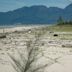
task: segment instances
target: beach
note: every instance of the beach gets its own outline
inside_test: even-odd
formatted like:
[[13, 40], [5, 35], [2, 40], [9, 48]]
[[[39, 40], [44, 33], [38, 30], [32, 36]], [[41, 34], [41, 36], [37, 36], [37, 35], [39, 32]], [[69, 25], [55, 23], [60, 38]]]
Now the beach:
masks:
[[[14, 63], [10, 56], [9, 55], [9, 54], [16, 58], [16, 59], [20, 61], [21, 59], [20, 54], [19, 56], [19, 52], [23, 55], [26, 60], [28, 60], [27, 42], [31, 42], [30, 43], [33, 48], [35, 48], [39, 49], [34, 52], [37, 54], [36, 57], [37, 60], [33, 62], [30, 66], [30, 68], [26, 71], [29, 72], [34, 72], [32, 71], [39, 72], [72, 72], [72, 67], [71, 69], [72, 65], [72, 31], [69, 32], [65, 31], [61, 32], [63, 31], [57, 31], [51, 30], [48, 28], [46, 27], [48, 26], [21, 26], [23, 27], [18, 27], [6, 28], [0, 29], [0, 37], [1, 35], [6, 37], [3, 38], [2, 36], [0, 39], [0, 72], [16, 72], [16, 71], [13, 67], [11, 63], [13, 63], [14, 65]], [[37, 68], [41, 67], [40, 68], [40, 69]], [[34, 70], [37, 69], [39, 70]]]

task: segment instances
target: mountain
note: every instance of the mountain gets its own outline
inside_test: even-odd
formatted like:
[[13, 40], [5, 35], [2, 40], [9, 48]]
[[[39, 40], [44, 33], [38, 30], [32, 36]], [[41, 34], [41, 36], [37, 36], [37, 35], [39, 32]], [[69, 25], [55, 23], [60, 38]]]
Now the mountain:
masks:
[[0, 25], [4, 25], [2, 24], [7, 25], [9, 25], [13, 24], [11, 25], [16, 24], [20, 24], [18, 23], [23, 24], [51, 24], [56, 23], [59, 17], [61, 16], [66, 20], [72, 20], [72, 4], [68, 5], [66, 8], [62, 9], [57, 7], [49, 7], [49, 8], [43, 5], [38, 5], [37, 7], [37, 5], [29, 7], [23, 7], [12, 11], [6, 12], [0, 12]]

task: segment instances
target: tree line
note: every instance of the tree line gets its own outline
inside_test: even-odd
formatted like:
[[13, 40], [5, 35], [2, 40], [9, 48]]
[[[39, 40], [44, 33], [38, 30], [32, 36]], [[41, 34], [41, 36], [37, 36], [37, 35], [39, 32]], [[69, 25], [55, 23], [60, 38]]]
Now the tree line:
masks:
[[72, 20], [64, 20], [62, 16], [60, 16], [57, 21], [57, 25], [72, 25]]

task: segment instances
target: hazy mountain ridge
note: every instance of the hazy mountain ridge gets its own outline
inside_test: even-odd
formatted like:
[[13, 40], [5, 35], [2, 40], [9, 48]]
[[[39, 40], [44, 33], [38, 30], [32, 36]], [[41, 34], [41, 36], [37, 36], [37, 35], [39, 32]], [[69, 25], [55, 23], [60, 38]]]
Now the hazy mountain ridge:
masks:
[[23, 7], [12, 11], [6, 12], [0, 12], [0, 25], [3, 24], [7, 24], [5, 25], [12, 24], [22, 23], [25, 24], [47, 24], [56, 23], [59, 17], [61, 16], [66, 20], [72, 20], [72, 4], [68, 5], [66, 8], [62, 9], [57, 7], [51, 7], [47, 8], [46, 6], [42, 5], [27, 7]]

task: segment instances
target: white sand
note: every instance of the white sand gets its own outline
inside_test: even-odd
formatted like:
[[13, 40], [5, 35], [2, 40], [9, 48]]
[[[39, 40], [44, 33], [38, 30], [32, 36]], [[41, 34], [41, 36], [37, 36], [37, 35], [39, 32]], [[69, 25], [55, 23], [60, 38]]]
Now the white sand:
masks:
[[[72, 72], [72, 48], [66, 47], [64, 47], [63, 49], [62, 44], [72, 44], [72, 40], [62, 40], [58, 37], [53, 37], [51, 33], [50, 35], [47, 31], [47, 33], [41, 37], [41, 39], [38, 44], [40, 44], [38, 47], [39, 47], [39, 49], [43, 54], [43, 55], [37, 62], [33, 64], [33, 67], [38, 67], [40, 65], [47, 64], [51, 63], [51, 64], [43, 69], [44, 71], [45, 72]], [[0, 72], [16, 72], [13, 68], [10, 62], [12, 60], [8, 57], [7, 53], [11, 53], [12, 54], [16, 57], [18, 58], [19, 57], [17, 53], [16, 48], [18, 48], [22, 53], [23, 51], [24, 55], [27, 55], [25, 49], [26, 51], [26, 41], [28, 41], [30, 39], [34, 38], [34, 35], [30, 33], [28, 33], [28, 32], [24, 34], [22, 33], [17, 34], [13, 33], [7, 35], [7, 38], [3, 39], [0, 39]], [[31, 27], [21, 27], [11, 28], [5, 29], [5, 32], [12, 32], [16, 30], [19, 31], [21, 31], [29, 29], [35, 28], [35, 25], [33, 28], [33, 26]], [[44, 43], [44, 46], [42, 46], [41, 43]], [[59, 32], [58, 33], [58, 34], [62, 34], [62, 33]], [[0, 29], [0, 32], [2, 32], [1, 30], [3, 29]], [[67, 34], [66, 32], [63, 32], [64, 35], [64, 33]], [[70, 33], [69, 34], [71, 34], [72, 34], [72, 33]]]

